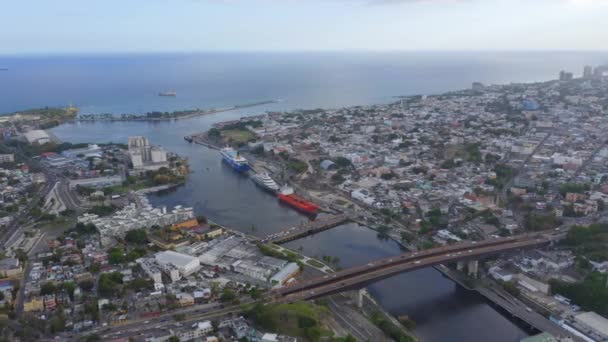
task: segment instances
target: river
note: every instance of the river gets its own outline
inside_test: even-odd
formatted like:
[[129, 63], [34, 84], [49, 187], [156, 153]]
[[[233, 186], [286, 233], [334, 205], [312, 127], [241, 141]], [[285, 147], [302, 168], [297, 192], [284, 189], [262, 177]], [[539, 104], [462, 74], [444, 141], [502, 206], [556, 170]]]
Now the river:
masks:
[[[178, 204], [194, 207], [196, 213], [208, 216], [212, 220], [247, 233], [263, 236], [306, 220], [307, 218], [280, 204], [275, 197], [261, 190], [247, 177], [236, 173], [222, 163], [217, 151], [183, 141], [183, 136], [206, 129], [220, 117], [208, 116], [172, 122], [156, 122], [152, 123], [130, 122], [111, 123], [107, 122], [65, 124], [52, 130], [63, 141], [78, 142], [125, 142], [130, 135], [143, 135], [149, 137], [153, 144], [160, 144], [167, 149], [188, 157], [193, 171], [186, 184], [168, 193], [150, 196], [151, 204], [173, 206]], [[409, 315], [418, 323], [415, 332], [424, 341], [517, 341], [527, 335], [526, 331], [497, 311], [482, 298], [461, 288], [431, 268], [396, 276], [373, 284], [369, 290], [387, 310], [396, 315]], [[346, 224], [328, 231], [286, 244], [291, 248], [303, 250], [305, 254], [320, 257], [328, 255], [340, 258], [340, 267], [346, 267], [361, 264], [373, 259], [401, 253], [400, 247], [395, 241], [378, 239], [374, 231], [354, 224]], [[244, 111], [221, 113], [221, 120], [229, 120], [244, 115]]]

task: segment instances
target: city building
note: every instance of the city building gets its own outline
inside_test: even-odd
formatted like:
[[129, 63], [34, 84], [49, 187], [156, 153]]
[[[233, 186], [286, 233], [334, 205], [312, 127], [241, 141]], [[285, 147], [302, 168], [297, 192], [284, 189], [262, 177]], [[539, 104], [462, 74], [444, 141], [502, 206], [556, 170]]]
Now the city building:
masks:
[[164, 266], [170, 264], [176, 267], [182, 276], [187, 276], [199, 270], [200, 268], [200, 263], [198, 258], [184, 254], [179, 253], [172, 251], [163, 251], [155, 254], [155, 260], [159, 265]]
[[296, 275], [300, 272], [300, 267], [295, 263], [289, 263], [283, 268], [269, 279], [272, 284], [276, 284], [276, 286], [281, 286], [284, 284], [290, 279]]
[[594, 312], [584, 312], [578, 314], [574, 316], [574, 322], [577, 328], [581, 329], [583, 333], [595, 339], [598, 339], [603, 341], [608, 340], [608, 320], [600, 315]]
[[0, 277], [13, 277], [21, 274], [22, 270], [19, 259], [13, 258], [8, 258], [0, 260]]
[[123, 183], [124, 179], [121, 175], [117, 175], [113, 176], [109, 176], [90, 178], [72, 179], [69, 181], [69, 185], [70, 189], [74, 189], [79, 186], [94, 188], [102, 188], [111, 186], [120, 185]]
[[192, 325], [192, 329], [189, 329], [176, 334], [180, 341], [190, 341], [197, 340], [197, 341], [201, 339], [207, 335], [213, 332], [213, 327], [210, 321], [202, 321], [204, 322], [199, 322]]
[[27, 141], [31, 144], [37, 144], [42, 145], [51, 141], [51, 138], [46, 131], [42, 130], [31, 130], [25, 133], [24, 134], [24, 135]]
[[166, 226], [194, 218], [193, 208], [184, 208], [181, 206], [177, 206], [171, 211], [167, 211], [166, 207], [158, 208], [154, 208], [148, 204], [146, 199], [142, 196], [139, 202], [145, 202], [144, 205], [138, 206], [134, 203], [129, 204], [109, 217], [100, 217], [94, 214], [84, 214], [78, 218], [78, 222], [85, 223], [91, 223], [95, 225], [100, 233], [101, 242], [103, 246], [111, 245], [115, 242], [116, 238], [123, 238], [127, 231], [138, 229], [148, 229], [153, 226]]
[[146, 137], [138, 136], [133, 136], [128, 138], [128, 151], [133, 167], [133, 171], [136, 173], [142, 173], [146, 171], [151, 171], [160, 169], [160, 168], [169, 166], [167, 159], [167, 153], [161, 146], [152, 146]]
[[0, 163], [8, 163], [13, 162], [15, 161], [14, 156], [14, 154], [0, 154]]
[[103, 154], [103, 150], [96, 144], [89, 144], [87, 147], [83, 148], [72, 149], [61, 152], [61, 155], [67, 158], [85, 158], [94, 157], [101, 158]]
[[583, 78], [588, 79], [593, 77], [593, 68], [590, 66], [585, 66], [584, 69], [583, 74]]
[[24, 302], [23, 307], [24, 312], [43, 311], [44, 309], [44, 302], [42, 298], [40, 297], [34, 297], [29, 300]]
[[559, 80], [562, 81], [570, 81], [573, 79], [573, 75], [571, 72], [567, 72], [562, 70], [559, 74]]

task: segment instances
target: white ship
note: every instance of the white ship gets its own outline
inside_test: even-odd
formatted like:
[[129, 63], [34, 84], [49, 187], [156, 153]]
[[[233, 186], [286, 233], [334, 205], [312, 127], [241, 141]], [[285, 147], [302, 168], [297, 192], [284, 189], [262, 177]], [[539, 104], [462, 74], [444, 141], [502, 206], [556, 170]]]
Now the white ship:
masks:
[[279, 188], [278, 184], [266, 173], [259, 173], [261, 174], [256, 174], [251, 176], [252, 180], [259, 186], [263, 189], [269, 191], [273, 193], [278, 192]]

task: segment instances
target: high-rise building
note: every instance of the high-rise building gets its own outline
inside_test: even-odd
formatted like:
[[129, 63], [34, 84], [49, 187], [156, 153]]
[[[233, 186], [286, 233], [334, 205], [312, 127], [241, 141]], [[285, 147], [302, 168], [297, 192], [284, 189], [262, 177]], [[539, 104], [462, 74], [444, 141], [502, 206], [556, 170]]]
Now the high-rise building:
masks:
[[573, 78], [573, 73], [562, 70], [559, 74], [559, 80], [562, 81], [571, 81]]
[[583, 74], [583, 78], [588, 79], [593, 77], [593, 70], [591, 66], [585, 66], [584, 69]]
[[132, 162], [134, 171], [138, 172], [142, 172], [146, 170], [156, 170], [162, 167], [166, 167], [168, 166], [166, 150], [159, 146], [152, 146], [146, 137], [138, 136], [133, 136], [128, 138], [128, 152]]
[[472, 90], [477, 91], [483, 91], [485, 87], [483, 83], [479, 82], [473, 82], [472, 85]]

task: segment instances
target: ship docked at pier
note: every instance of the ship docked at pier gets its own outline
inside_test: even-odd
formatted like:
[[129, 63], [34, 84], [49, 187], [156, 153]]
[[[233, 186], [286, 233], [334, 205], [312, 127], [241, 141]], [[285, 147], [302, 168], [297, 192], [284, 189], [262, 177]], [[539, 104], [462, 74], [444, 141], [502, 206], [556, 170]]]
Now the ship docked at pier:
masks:
[[239, 152], [230, 147], [226, 147], [220, 151], [223, 161], [227, 164], [233, 169], [239, 173], [247, 171], [251, 168], [247, 160], [239, 154]]
[[258, 174], [255, 174], [251, 176], [252, 181], [262, 189], [272, 193], [276, 193], [279, 189], [279, 185], [266, 173], [262, 173]]
[[293, 193], [293, 189], [287, 189], [283, 189], [277, 194], [280, 202], [290, 206], [294, 208], [303, 213], [310, 215], [316, 215], [319, 211], [320, 207], [317, 205], [298, 196]]

